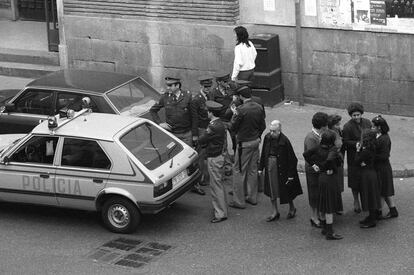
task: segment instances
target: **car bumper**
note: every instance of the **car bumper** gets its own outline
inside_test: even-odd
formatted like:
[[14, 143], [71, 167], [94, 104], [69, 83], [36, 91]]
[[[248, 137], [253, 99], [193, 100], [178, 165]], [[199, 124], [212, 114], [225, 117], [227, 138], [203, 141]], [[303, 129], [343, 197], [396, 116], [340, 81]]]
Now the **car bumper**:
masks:
[[142, 214], [154, 214], [159, 212], [166, 208], [194, 186], [200, 179], [201, 177], [201, 172], [198, 170], [194, 176], [186, 183], [172, 193], [168, 196], [164, 198], [163, 198], [161, 202], [153, 203], [147, 203], [137, 202], [137, 204]]

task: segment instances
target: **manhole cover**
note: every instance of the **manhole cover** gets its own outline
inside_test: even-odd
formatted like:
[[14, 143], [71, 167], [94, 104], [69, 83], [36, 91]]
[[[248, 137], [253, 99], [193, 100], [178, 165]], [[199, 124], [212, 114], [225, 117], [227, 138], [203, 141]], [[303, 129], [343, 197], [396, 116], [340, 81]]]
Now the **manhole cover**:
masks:
[[159, 258], [168, 250], [173, 246], [155, 242], [145, 242], [141, 240], [137, 240], [124, 238], [117, 238], [102, 245], [87, 255], [89, 258], [97, 262], [133, 268], [139, 268]]

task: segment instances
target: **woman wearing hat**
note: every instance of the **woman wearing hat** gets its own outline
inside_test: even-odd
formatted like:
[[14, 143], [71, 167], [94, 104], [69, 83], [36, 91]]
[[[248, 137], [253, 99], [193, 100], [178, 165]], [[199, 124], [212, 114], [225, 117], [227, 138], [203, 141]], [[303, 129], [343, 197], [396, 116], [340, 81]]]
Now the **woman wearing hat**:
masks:
[[337, 172], [338, 178], [338, 188], [337, 207], [336, 214], [341, 215], [342, 215], [343, 211], [343, 208], [342, 193], [344, 190], [344, 175], [343, 158], [344, 160], [343, 151], [343, 143], [342, 138], [341, 121], [342, 117], [337, 114], [333, 114], [335, 115], [329, 115], [328, 120], [328, 128], [334, 132], [335, 134], [335, 146], [339, 155], [341, 159], [341, 163], [339, 167]]
[[280, 215], [277, 205], [277, 199], [280, 198], [280, 204], [289, 204], [289, 212], [287, 218], [290, 219], [295, 217], [296, 211], [293, 201], [297, 196], [303, 193], [299, 179], [297, 169], [297, 163], [298, 161], [291, 144], [289, 140], [281, 131], [281, 123], [277, 120], [273, 120], [269, 126], [270, 132], [266, 134], [264, 139], [259, 166], [259, 174], [263, 173], [263, 169], [265, 169], [265, 173], [264, 194], [270, 198], [273, 209], [272, 213], [265, 221], [270, 222], [279, 219]]
[[389, 135], [388, 136], [389, 128], [387, 121], [381, 116], [379, 115], [372, 119], [373, 129], [376, 133], [376, 144], [375, 167], [378, 177], [380, 189], [380, 193], [381, 197], [387, 204], [389, 208], [389, 213], [383, 218], [393, 218], [398, 217], [398, 212], [394, 204], [393, 197], [395, 193], [394, 188], [392, 170], [389, 159], [390, 155], [391, 147], [391, 141]]
[[252, 79], [255, 66], [255, 61], [257, 54], [256, 50], [253, 44], [249, 39], [248, 31], [243, 26], [239, 26], [234, 29], [236, 36], [237, 42], [234, 51], [235, 56], [234, 61], [232, 76], [231, 78], [233, 81], [238, 79], [241, 80], [250, 80]]
[[351, 118], [343, 127], [343, 140], [344, 148], [347, 153], [348, 179], [348, 187], [352, 189], [353, 199], [354, 197], [354, 210], [357, 214], [361, 212], [361, 208], [358, 196], [359, 196], [360, 182], [361, 180], [360, 175], [361, 171], [361, 167], [355, 163], [355, 158], [357, 146], [362, 140], [362, 133], [363, 131], [371, 128], [371, 122], [367, 119], [362, 117], [364, 110], [363, 106], [358, 103], [351, 103], [347, 108], [348, 113]]

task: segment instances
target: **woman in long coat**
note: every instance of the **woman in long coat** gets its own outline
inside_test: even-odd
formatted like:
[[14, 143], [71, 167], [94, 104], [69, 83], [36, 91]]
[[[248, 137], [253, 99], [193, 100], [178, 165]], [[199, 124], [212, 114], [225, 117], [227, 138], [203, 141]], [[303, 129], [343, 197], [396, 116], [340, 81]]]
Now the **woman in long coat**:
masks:
[[273, 208], [273, 213], [265, 220], [269, 222], [276, 220], [280, 217], [277, 205], [277, 199], [280, 198], [280, 204], [289, 204], [289, 212], [287, 218], [290, 219], [295, 217], [296, 211], [293, 201], [297, 196], [303, 193], [299, 179], [297, 169], [297, 163], [298, 161], [291, 144], [289, 140], [281, 131], [281, 125], [279, 121], [275, 120], [270, 123], [270, 133], [267, 133], [264, 139], [259, 167], [259, 173], [262, 174], [265, 168], [264, 189], [264, 194], [268, 196], [271, 200]]
[[[390, 138], [388, 134], [389, 130], [389, 126], [385, 119], [379, 115], [373, 119], [372, 118], [373, 128], [376, 133], [376, 152], [374, 165], [377, 173], [380, 189], [380, 195], [382, 199], [386, 202], [389, 208], [389, 213], [383, 218], [393, 218], [398, 217], [398, 212], [393, 201], [393, 197], [395, 193], [394, 188], [393, 178], [391, 165], [389, 160], [391, 148], [391, 142]], [[382, 214], [381, 211], [379, 214], [381, 219]]]
[[351, 103], [347, 108], [348, 113], [351, 118], [343, 127], [343, 141], [344, 147], [347, 153], [348, 181], [348, 187], [352, 189], [352, 192], [354, 200], [354, 210], [357, 214], [361, 212], [361, 208], [359, 200], [359, 196], [361, 181], [361, 167], [355, 164], [356, 148], [357, 144], [361, 142], [362, 138], [362, 131], [371, 129], [371, 124], [370, 120], [362, 117], [364, 110], [363, 106], [358, 103]]

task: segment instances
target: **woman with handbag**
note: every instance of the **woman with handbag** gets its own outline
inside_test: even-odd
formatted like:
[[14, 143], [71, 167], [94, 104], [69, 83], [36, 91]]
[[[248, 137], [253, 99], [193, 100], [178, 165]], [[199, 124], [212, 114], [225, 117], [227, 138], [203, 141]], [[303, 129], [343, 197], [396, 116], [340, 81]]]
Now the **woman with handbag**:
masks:
[[296, 210], [293, 201], [297, 196], [303, 193], [299, 179], [297, 169], [297, 163], [298, 161], [291, 144], [288, 138], [282, 133], [280, 121], [275, 120], [270, 123], [270, 132], [265, 135], [261, 153], [261, 157], [259, 165], [259, 174], [263, 174], [263, 170], [265, 170], [264, 187], [264, 194], [270, 198], [272, 205], [272, 214], [265, 220], [268, 222], [274, 221], [279, 219], [280, 215], [277, 204], [277, 199], [280, 198], [280, 204], [289, 204], [289, 212], [287, 216], [288, 220], [294, 218], [296, 214]]

